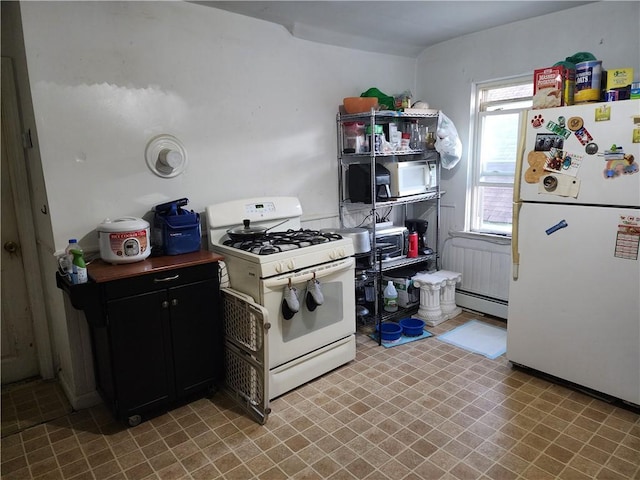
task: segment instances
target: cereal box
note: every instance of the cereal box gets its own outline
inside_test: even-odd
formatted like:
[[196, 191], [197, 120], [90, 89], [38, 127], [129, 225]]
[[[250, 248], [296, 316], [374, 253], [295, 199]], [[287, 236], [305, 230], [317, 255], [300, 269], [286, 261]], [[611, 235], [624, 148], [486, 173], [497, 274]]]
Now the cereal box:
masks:
[[533, 109], [538, 109], [556, 107], [568, 105], [573, 105], [573, 97], [575, 82], [575, 71], [561, 66], [557, 66], [534, 70], [534, 84]]

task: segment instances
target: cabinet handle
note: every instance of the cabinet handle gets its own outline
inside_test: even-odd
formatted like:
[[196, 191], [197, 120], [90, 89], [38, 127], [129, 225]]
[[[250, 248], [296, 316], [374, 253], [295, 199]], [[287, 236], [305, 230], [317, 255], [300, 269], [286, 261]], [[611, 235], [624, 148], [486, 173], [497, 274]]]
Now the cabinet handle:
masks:
[[165, 309], [169, 307], [169, 302], [165, 300], [161, 304], [162, 308], [166, 308]]
[[180, 275], [178, 274], [175, 275], [171, 277], [159, 278], [155, 278], [154, 281], [155, 283], [159, 283], [172, 281], [178, 279]]
[[171, 300], [171, 306], [175, 307], [176, 306], [178, 305], [178, 300], [174, 298], [174, 299]]

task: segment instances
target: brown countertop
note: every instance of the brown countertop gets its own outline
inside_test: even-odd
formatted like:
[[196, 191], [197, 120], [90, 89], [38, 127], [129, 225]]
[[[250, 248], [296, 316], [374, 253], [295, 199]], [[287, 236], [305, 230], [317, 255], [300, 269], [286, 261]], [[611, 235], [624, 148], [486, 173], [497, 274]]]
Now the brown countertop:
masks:
[[220, 261], [225, 258], [221, 255], [205, 250], [178, 255], [169, 256], [149, 257], [145, 260], [132, 263], [114, 265], [99, 259], [94, 260], [87, 266], [89, 278], [97, 283], [105, 282], [138, 276], [151, 273], [155, 273], [173, 269]]

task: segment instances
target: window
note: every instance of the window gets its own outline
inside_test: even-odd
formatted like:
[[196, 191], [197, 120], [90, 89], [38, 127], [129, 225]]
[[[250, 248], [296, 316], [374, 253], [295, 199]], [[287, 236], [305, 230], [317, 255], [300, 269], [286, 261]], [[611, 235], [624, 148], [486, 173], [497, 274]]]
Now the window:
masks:
[[512, 195], [520, 124], [521, 118], [532, 105], [533, 85], [531, 76], [521, 78], [480, 84], [476, 84], [475, 124], [474, 128], [471, 195], [470, 210], [470, 225], [473, 232], [510, 235], [512, 218]]

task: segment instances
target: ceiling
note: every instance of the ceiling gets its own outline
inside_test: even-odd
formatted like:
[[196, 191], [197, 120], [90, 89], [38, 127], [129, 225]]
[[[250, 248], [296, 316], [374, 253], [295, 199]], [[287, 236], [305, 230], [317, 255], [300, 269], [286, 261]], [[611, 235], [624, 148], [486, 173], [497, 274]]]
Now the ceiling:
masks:
[[590, 3], [586, 1], [479, 1], [447, 1], [427, 0], [423, 1], [196, 1], [192, 2], [264, 20], [282, 25], [295, 37], [316, 42], [363, 50], [415, 58], [427, 47], [453, 38], [513, 22], [527, 19]]

